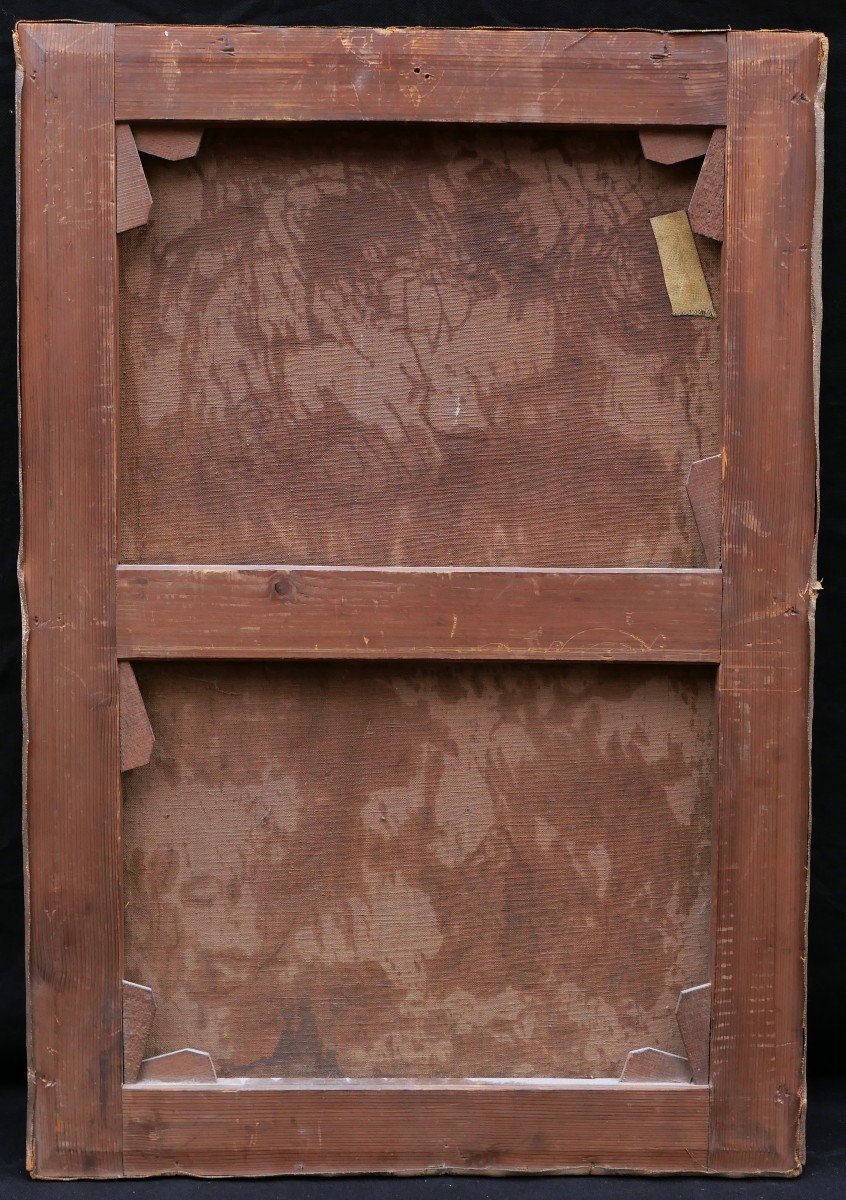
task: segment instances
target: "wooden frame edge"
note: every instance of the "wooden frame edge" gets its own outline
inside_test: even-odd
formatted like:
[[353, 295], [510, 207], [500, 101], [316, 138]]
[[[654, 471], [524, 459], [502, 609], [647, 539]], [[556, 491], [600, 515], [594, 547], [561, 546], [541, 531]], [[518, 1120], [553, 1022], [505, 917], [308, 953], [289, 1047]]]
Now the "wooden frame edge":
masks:
[[122, 25], [116, 32], [116, 114], [119, 121], [327, 120], [506, 121], [639, 125], [720, 125], [725, 123], [726, 43], [723, 32], [664, 33], [660, 31], [390, 28], [168, 26]]
[[708, 1087], [689, 1084], [628, 1084], [606, 1080], [494, 1081], [316, 1081], [232, 1080], [211, 1085], [143, 1084], [124, 1087], [125, 1165], [128, 1177], [179, 1174], [213, 1177], [229, 1173], [248, 1175], [594, 1173], [697, 1173], [704, 1170], [708, 1119]]
[[739, 32], [730, 34], [724, 304], [723, 658], [718, 675], [719, 757], [714, 992], [711, 1039], [711, 1101], [709, 1171], [725, 1175], [798, 1174], [803, 1160], [807, 885], [809, 814], [810, 633], [815, 581], [816, 494], [815, 237], [819, 237], [818, 127], [827, 43], [820, 34]]
[[120, 970], [122, 943], [117, 678], [114, 631], [116, 388], [116, 256], [114, 182], [113, 25], [27, 22], [17, 26], [19, 145], [19, 322], [22, 495], [22, 528], [19, 567], [24, 633], [24, 747], [29, 1081], [28, 1168], [39, 1178], [112, 1177], [122, 1175]]

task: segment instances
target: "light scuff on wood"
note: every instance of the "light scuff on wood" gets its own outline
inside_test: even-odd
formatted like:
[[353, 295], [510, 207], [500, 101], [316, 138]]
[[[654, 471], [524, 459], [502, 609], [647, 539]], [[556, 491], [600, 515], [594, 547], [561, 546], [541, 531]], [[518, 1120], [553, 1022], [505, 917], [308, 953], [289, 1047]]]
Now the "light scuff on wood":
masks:
[[690, 1083], [692, 1075], [690, 1064], [686, 1058], [650, 1046], [630, 1051], [620, 1077], [623, 1082], [661, 1082]]
[[724, 229], [726, 129], [721, 128], [714, 130], [688, 209], [688, 214], [693, 231], [710, 239], [722, 242]]
[[686, 481], [686, 488], [708, 566], [715, 569], [720, 567], [721, 559], [721, 500], [722, 478], [722, 456], [718, 454], [701, 459], [691, 464]]
[[208, 1053], [190, 1048], [184, 1048], [179, 1050], [151, 1057], [143, 1060], [140, 1066], [138, 1082], [215, 1082], [217, 1077], [213, 1061]]
[[115, 126], [116, 152], [116, 231], [120, 233], [147, 224], [152, 206], [152, 198], [132, 131], [128, 124], [120, 123]]
[[204, 129], [203, 125], [195, 125], [167, 122], [159, 124], [133, 124], [132, 131], [139, 152], [170, 161], [180, 161], [194, 157], [198, 152]]
[[155, 1014], [155, 999], [151, 988], [124, 979], [123, 984], [123, 1035], [124, 1083], [131, 1083], [137, 1080], [141, 1064], [144, 1058], [147, 1041]]
[[683, 990], [680, 994], [676, 1010], [676, 1017], [685, 1047], [687, 1058], [690, 1064], [694, 1083], [707, 1083], [709, 1074], [709, 1047], [711, 1004], [711, 984], [707, 983]]
[[146, 766], [150, 761], [155, 741], [153, 732], [133, 669], [128, 662], [120, 662], [119, 667], [119, 696], [120, 764], [123, 772]]
[[684, 209], [649, 218], [657, 244], [667, 292], [674, 316], [695, 316], [716, 318], [715, 312], [687, 214]]
[[653, 128], [643, 127], [638, 131], [641, 148], [645, 158], [651, 161], [666, 165], [670, 165], [705, 155], [711, 138], [711, 130], [693, 127], [669, 128]]

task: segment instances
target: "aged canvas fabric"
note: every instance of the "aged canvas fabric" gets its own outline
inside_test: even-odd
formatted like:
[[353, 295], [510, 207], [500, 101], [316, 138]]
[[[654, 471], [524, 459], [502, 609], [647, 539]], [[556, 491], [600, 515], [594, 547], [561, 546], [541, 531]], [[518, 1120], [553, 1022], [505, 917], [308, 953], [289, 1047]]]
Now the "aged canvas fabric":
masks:
[[[147, 173], [154, 200], [150, 223], [121, 239], [121, 554], [125, 561], [294, 562], [372, 565], [697, 566], [705, 563], [683, 485], [690, 464], [719, 449], [719, 321], [680, 321], [671, 317], [648, 217], [687, 205], [699, 164], [660, 165], [644, 160], [635, 134], [520, 128], [345, 125], [207, 131], [197, 157], [181, 164], [148, 160]], [[718, 245], [697, 239], [713, 295], [718, 298]]]

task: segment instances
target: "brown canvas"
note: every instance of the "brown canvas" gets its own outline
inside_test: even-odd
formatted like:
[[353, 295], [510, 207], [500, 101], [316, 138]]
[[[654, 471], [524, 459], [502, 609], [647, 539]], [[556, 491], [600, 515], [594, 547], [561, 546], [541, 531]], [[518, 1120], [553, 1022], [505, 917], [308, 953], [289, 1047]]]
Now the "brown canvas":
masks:
[[631, 1048], [647, 1044], [685, 1053], [674, 1011], [680, 990], [709, 978], [711, 814], [715, 763], [713, 674], [709, 669], [537, 665], [195, 664], [189, 666], [146, 664], [137, 672], [157, 741], [149, 768], [128, 775], [124, 793], [125, 951], [128, 976], [152, 987], [157, 1009], [146, 1047], [151, 1056], [190, 1044], [209, 1052], [220, 1077], [617, 1077]]
[[[126, 562], [305, 563], [364, 565], [702, 566], [706, 563], [683, 484], [692, 463], [719, 450], [720, 322], [675, 320], [668, 308], [648, 216], [685, 207], [695, 186], [698, 163], [662, 167], [644, 160], [635, 134], [463, 126], [338, 125], [209, 130], [196, 157], [177, 166], [160, 159], [146, 169], [154, 201], [150, 221], [121, 240], [121, 559]], [[713, 294], [719, 300], [719, 245], [705, 238], [698, 243]]]

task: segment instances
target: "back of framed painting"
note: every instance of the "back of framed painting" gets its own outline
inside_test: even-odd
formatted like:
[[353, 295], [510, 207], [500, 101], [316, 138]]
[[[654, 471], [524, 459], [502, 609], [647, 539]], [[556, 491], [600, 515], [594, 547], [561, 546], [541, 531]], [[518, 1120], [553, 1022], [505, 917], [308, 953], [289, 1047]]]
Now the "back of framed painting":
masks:
[[809, 630], [815, 596], [815, 339], [823, 39], [811, 34], [164, 28], [57, 24], [20, 25], [21, 363], [30, 986], [31, 1168], [39, 1177], [379, 1172], [625, 1171], [795, 1174], [803, 1159], [804, 932], [808, 805]]

